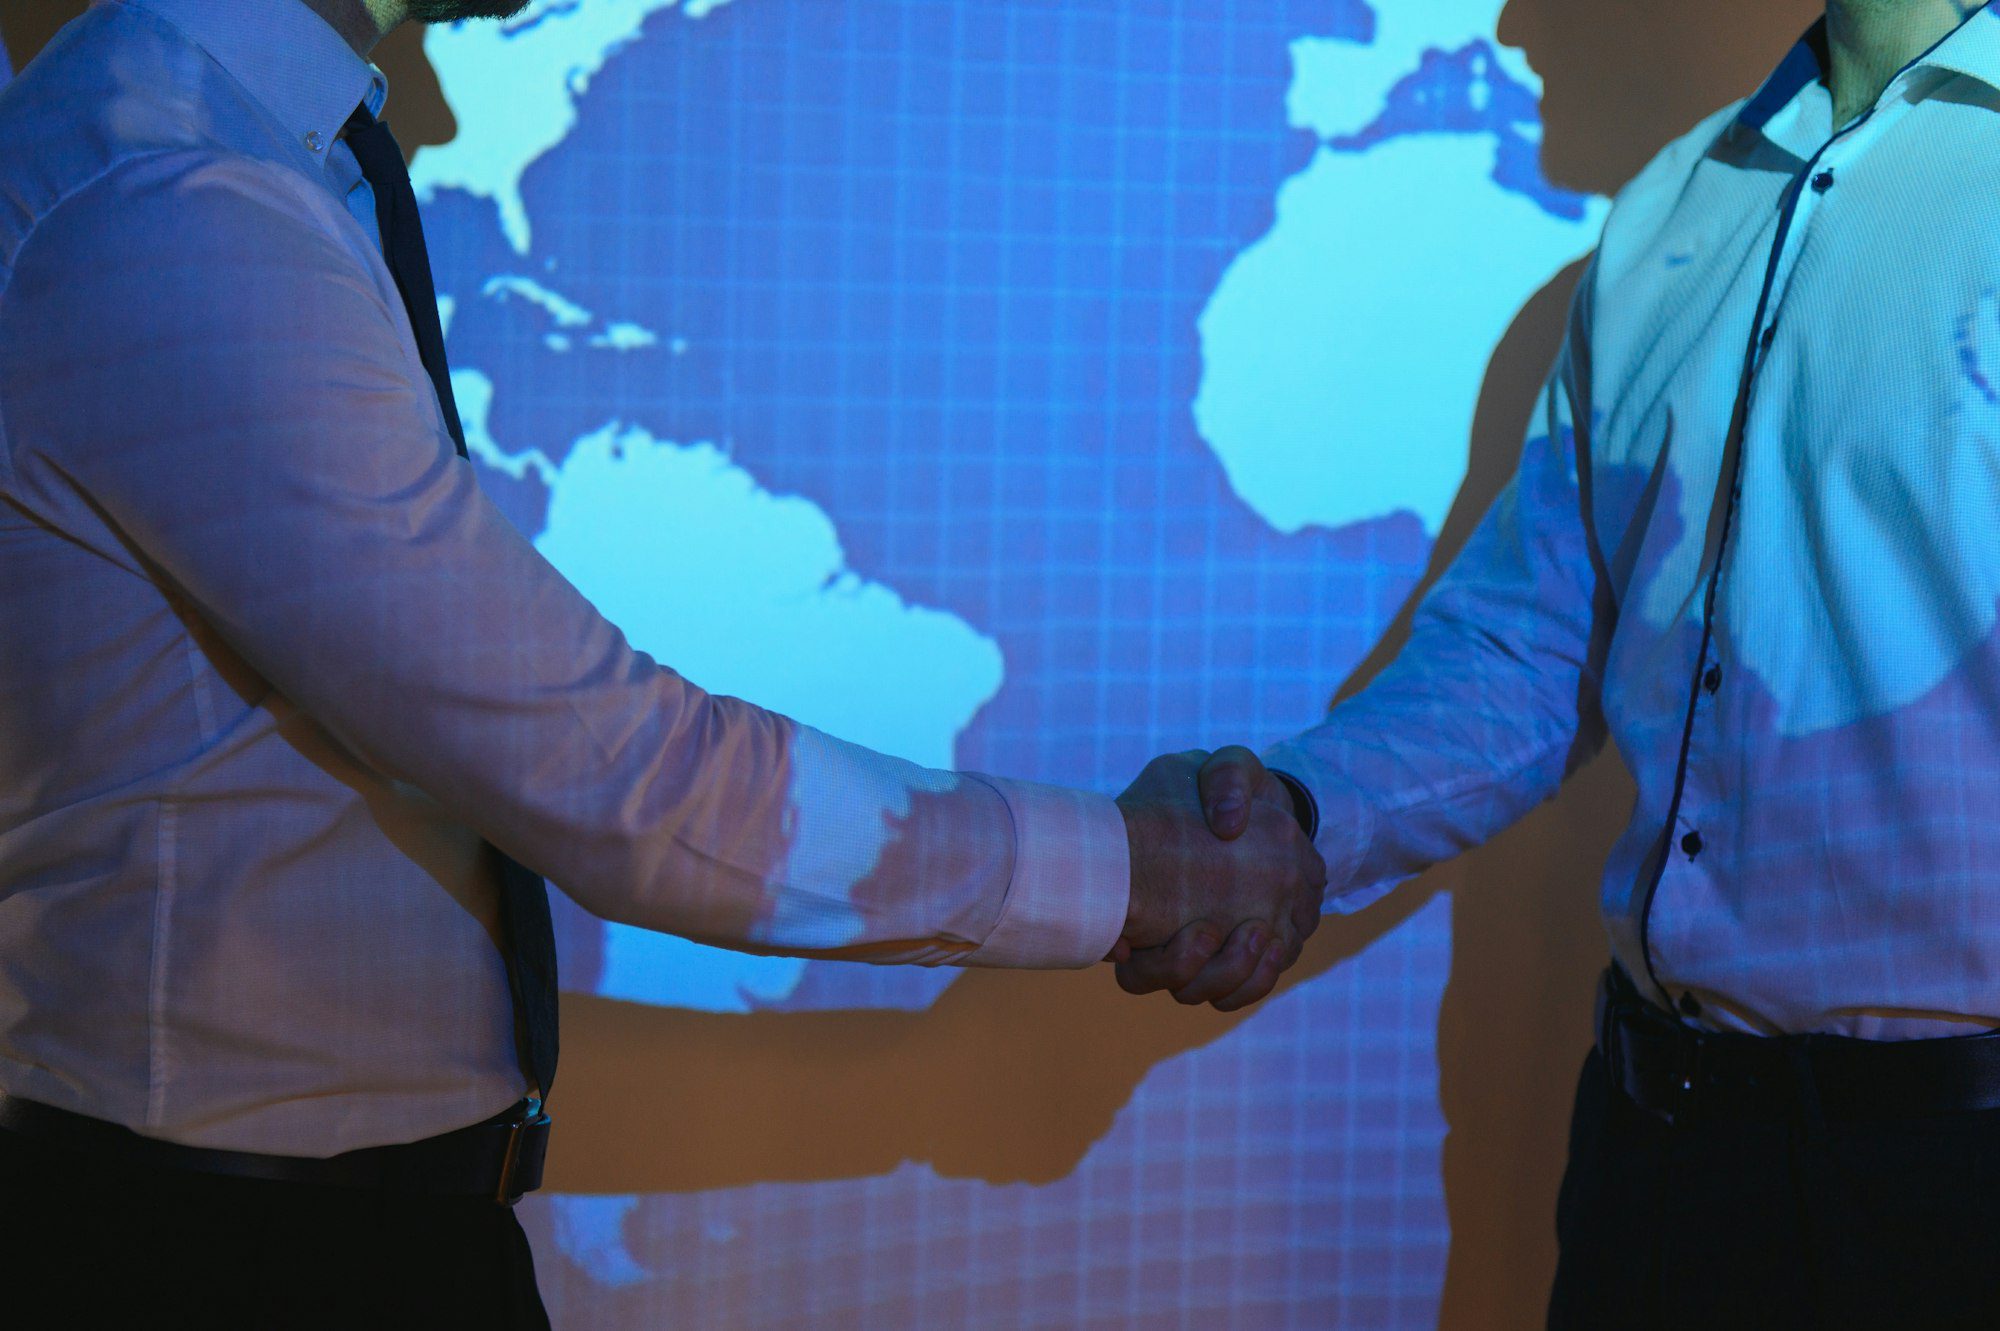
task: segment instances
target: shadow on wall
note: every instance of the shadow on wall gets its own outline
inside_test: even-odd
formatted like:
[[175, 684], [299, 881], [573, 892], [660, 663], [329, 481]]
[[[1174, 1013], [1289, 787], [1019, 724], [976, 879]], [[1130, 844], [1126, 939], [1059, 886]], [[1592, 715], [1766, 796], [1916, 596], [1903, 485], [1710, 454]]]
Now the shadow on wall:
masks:
[[[553, 1189], [572, 1192], [664, 1192], [881, 1174], [914, 1159], [952, 1177], [1048, 1182], [1072, 1171], [1156, 1063], [1218, 1039], [1242, 1018], [1128, 999], [1102, 970], [1048, 975], [968, 972], [929, 1011], [722, 1015], [666, 1010], [576, 995], [566, 996], [564, 1132], [549, 1171]], [[1438, 868], [1359, 916], [1330, 918], [1287, 984], [1304, 983], [1364, 949], [1441, 891], [1452, 894], [1454, 952], [1436, 1040], [1447, 1136], [1444, 1175], [1452, 1235], [1440, 1327], [1453, 1331], [1539, 1327], [1554, 1259], [1553, 1212], [1575, 1071], [1589, 1039], [1590, 990], [1606, 951], [1593, 900], [1602, 859], [1631, 806], [1631, 783], [1614, 753], [1578, 772], [1561, 796], [1485, 847]], [[1755, 84], [1817, 10], [1811, 0], [1744, 6], [1736, 0], [1511, 0], [1499, 35], [1524, 49], [1545, 82], [1545, 172], [1568, 187], [1610, 194], [1668, 140]], [[1523, 309], [1490, 363], [1471, 440], [1468, 476], [1440, 536], [1425, 586], [1446, 566], [1511, 472], [1538, 384], [1556, 349], [1578, 265], [1563, 273]], [[450, 139], [455, 129], [413, 27], [389, 37], [374, 55], [395, 87], [390, 117], [406, 150]], [[0, 36], [23, 63], [82, 5], [78, 0], [15, 0], [0, 17]], [[1340, 694], [1359, 688], [1400, 650], [1418, 592]], [[677, 1150], [656, 1150], [658, 1123], [676, 1124]]]

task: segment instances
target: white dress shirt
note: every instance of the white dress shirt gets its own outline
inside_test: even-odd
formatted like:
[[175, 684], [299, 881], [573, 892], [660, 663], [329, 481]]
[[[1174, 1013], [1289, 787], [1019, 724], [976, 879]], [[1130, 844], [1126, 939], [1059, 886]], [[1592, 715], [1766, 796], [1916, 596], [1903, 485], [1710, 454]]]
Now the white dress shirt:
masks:
[[100, 0], [0, 94], [0, 1088], [189, 1144], [311, 1155], [424, 1136], [487, 1117], [521, 1095], [488, 839], [605, 917], [753, 950], [931, 964], [1080, 967], [1105, 955], [1126, 917], [1128, 868], [1123, 820], [1103, 796], [914, 767], [696, 687], [634, 648], [494, 509], [449, 438], [379, 246], [365, 186], [338, 132], [358, 102], [381, 103], [380, 77], [299, 0]]
[[1835, 127], [1817, 27], [1749, 101], [1722, 110], [1666, 149], [1616, 198], [1514, 480], [1422, 607], [1406, 650], [1375, 683], [1274, 755], [1314, 790], [1334, 896], [1350, 907], [1520, 817], [1609, 735], [1636, 777], [1637, 806], [1603, 876], [1602, 909], [1616, 956], [1655, 998], [1717, 1028], [1898, 1038], [1964, 1033], [2000, 1023], [2000, 206], [2000, 15], [1984, 8], [1892, 80], [1866, 115]]

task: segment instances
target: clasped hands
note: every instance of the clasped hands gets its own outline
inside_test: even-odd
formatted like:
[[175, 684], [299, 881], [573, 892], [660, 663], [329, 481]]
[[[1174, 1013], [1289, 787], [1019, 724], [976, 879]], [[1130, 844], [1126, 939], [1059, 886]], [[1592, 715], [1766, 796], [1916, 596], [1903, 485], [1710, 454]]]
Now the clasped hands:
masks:
[[1111, 954], [1121, 986], [1133, 994], [1165, 989], [1186, 1004], [1207, 1002], [1223, 1012], [1244, 1007], [1266, 996], [1296, 959], [1319, 922], [1326, 868], [1297, 821], [1290, 790], [1246, 748], [1234, 746], [1210, 754], [1199, 750], [1164, 756], [1151, 762], [1117, 801], [1125, 820], [1131, 857], [1131, 899], [1124, 933]]

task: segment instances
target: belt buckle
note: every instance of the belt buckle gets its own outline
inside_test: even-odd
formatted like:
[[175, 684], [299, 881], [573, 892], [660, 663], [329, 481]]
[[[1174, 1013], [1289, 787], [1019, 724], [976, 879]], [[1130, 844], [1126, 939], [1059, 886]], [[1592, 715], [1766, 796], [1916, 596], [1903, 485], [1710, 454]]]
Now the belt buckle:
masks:
[[493, 1200], [499, 1205], [514, 1206], [524, 1193], [515, 1187], [525, 1135], [529, 1129], [546, 1126], [550, 1121], [539, 1098], [530, 1097], [525, 1100], [522, 1111], [515, 1120], [506, 1125], [509, 1130], [500, 1173]]

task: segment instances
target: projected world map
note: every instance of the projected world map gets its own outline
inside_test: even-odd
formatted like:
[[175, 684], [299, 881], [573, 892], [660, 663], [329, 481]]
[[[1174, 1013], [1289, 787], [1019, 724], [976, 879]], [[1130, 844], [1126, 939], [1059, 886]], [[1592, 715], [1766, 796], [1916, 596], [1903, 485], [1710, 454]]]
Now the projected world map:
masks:
[[[1278, 739], [1313, 721], [1413, 588], [1466, 471], [1468, 439], [1487, 361], [1526, 301], [1594, 243], [1605, 205], [1542, 179], [1537, 76], [1494, 32], [1502, 0], [994, 4], [960, 0], [538, 0], [512, 21], [433, 28], [425, 47], [458, 122], [456, 138], [415, 158], [461, 407], [482, 480], [508, 514], [641, 647], [700, 683], [919, 762], [1116, 790], [1160, 750]], [[1290, 990], [1220, 1040], [1106, 1072], [1115, 1120], [1077, 1126], [1076, 1160], [1055, 1178], [993, 1178], [912, 1147], [896, 1167], [669, 1192], [553, 1196], [533, 1204], [544, 1286], [560, 1325], [1094, 1325], [1421, 1326], [1435, 1314], [1445, 1249], [1431, 1046], [1449, 946], [1449, 914], [1432, 904], [1359, 958]], [[742, 956], [596, 921], [561, 908], [565, 988], [648, 1007], [724, 1014], [933, 1009], [960, 976]]]

